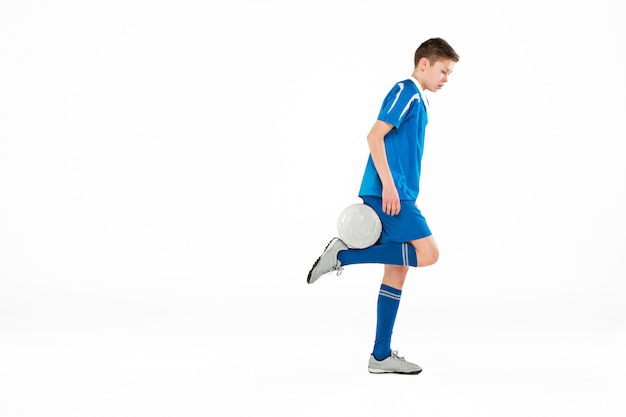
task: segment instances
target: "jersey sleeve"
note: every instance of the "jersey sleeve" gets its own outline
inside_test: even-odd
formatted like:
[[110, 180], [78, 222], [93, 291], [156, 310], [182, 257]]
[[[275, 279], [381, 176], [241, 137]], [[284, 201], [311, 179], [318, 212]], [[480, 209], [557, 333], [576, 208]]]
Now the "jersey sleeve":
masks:
[[392, 125], [396, 128], [400, 126], [414, 101], [420, 102], [420, 94], [410, 88], [406, 88], [406, 82], [399, 82], [392, 88], [385, 98], [382, 105], [377, 119], [386, 122]]

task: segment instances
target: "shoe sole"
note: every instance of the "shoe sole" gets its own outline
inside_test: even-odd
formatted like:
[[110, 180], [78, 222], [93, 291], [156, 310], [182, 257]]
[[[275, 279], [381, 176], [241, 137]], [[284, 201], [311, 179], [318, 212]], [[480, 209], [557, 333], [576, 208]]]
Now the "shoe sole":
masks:
[[308, 274], [307, 279], [307, 283], [310, 284], [314, 283], [316, 281], [311, 282], [311, 276], [313, 271], [320, 261], [321, 259], [326, 253], [328, 249], [335, 240], [335, 238], [334, 238], [329, 241], [329, 242], [320, 256], [315, 262], [311, 268], [311, 269]]
[[368, 368], [369, 373], [376, 374], [385, 374], [389, 373], [407, 375], [416, 375], [422, 372], [422, 370], [421, 369], [416, 371], [405, 372], [397, 371], [386, 371], [388, 370], [378, 369]]

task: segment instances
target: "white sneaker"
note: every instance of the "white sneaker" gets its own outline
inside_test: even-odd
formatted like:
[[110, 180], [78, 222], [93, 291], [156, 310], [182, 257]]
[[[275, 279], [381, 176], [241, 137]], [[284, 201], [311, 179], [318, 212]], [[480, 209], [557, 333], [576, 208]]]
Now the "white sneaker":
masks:
[[307, 276], [307, 283], [312, 284], [323, 275], [337, 270], [337, 275], [340, 275], [343, 269], [341, 263], [338, 259], [338, 252], [349, 248], [340, 238], [334, 237], [329, 243], [322, 254], [313, 265]]
[[391, 356], [388, 357], [380, 361], [376, 360], [372, 354], [370, 357], [368, 367], [368, 372], [377, 374], [388, 373], [411, 374], [418, 374], [422, 371], [421, 367], [405, 360], [405, 358], [397, 356], [397, 351], [392, 351]]

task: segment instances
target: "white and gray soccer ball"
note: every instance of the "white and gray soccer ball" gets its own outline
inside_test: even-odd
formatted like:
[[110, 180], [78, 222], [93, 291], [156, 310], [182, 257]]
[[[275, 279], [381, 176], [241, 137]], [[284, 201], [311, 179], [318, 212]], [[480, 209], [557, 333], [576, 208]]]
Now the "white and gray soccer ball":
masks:
[[374, 245], [378, 240], [382, 231], [382, 224], [380, 219], [374, 209], [363, 203], [355, 203], [345, 208], [340, 214], [337, 221], [337, 227], [339, 238], [349, 247], [355, 249], [363, 249]]

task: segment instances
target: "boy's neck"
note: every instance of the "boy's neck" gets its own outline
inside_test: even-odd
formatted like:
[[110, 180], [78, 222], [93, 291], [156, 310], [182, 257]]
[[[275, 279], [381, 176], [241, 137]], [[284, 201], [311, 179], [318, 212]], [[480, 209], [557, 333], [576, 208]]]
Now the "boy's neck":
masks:
[[425, 87], [424, 83], [421, 78], [421, 74], [419, 70], [416, 68], [413, 73], [412, 76], [413, 78], [417, 80], [423, 92], [424, 90], [425, 92]]

